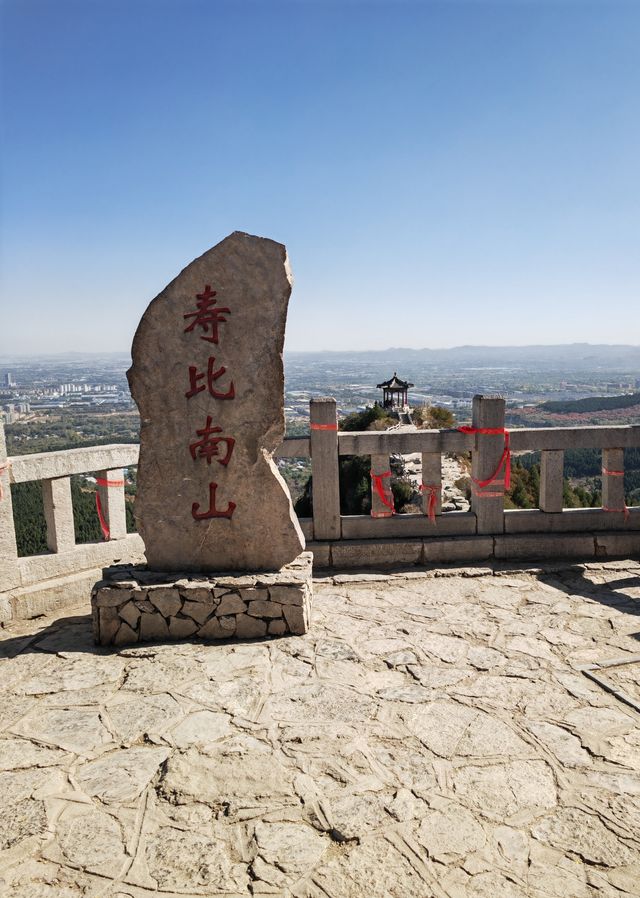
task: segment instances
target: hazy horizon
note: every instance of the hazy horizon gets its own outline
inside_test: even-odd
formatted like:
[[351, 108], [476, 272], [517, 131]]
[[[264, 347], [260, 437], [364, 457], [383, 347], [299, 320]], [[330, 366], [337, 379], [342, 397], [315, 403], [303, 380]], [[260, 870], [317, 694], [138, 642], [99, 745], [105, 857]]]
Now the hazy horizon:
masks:
[[[591, 349], [617, 349], [640, 350], [640, 343], [595, 343], [575, 341], [564, 343], [540, 343], [470, 344], [458, 344], [446, 347], [428, 347], [390, 346], [380, 349], [373, 348], [357, 349], [326, 349], [300, 350], [284, 348], [285, 354], [313, 355], [318, 354], [382, 354], [394, 352], [418, 353], [423, 352], [443, 353], [461, 350], [490, 350], [555, 349], [560, 350], [575, 347], [583, 347]], [[23, 358], [52, 358], [66, 356], [85, 356], [90, 357], [130, 355], [131, 349], [116, 349], [103, 351], [65, 350], [58, 352], [25, 352], [9, 353], [0, 351], [0, 359]]]

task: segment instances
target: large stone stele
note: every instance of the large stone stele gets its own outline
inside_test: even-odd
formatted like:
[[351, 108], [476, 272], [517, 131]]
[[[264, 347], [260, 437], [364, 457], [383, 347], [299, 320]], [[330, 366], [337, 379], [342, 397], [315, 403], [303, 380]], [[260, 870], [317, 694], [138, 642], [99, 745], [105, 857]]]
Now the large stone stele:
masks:
[[[276, 570], [291, 562], [304, 548], [304, 539], [292, 506], [289, 492], [271, 457], [284, 436], [284, 379], [282, 355], [291, 276], [284, 245], [236, 231], [185, 268], [146, 309], [134, 338], [129, 383], [141, 417], [140, 456], [135, 514], [150, 569], [172, 571]], [[213, 510], [228, 517], [200, 517]]]

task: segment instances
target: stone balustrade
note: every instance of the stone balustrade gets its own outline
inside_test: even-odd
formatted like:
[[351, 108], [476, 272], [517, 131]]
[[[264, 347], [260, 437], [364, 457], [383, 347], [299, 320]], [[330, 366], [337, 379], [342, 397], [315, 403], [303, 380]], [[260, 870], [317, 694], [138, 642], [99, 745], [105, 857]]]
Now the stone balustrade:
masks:
[[[630, 556], [640, 553], [640, 508], [625, 509], [622, 472], [624, 448], [640, 446], [640, 426], [513, 429], [509, 435], [511, 452], [541, 450], [540, 499], [538, 510], [504, 510], [504, 476], [497, 475], [487, 487], [474, 487], [470, 512], [442, 512], [440, 499], [442, 453], [471, 451], [473, 476], [478, 483], [490, 479], [499, 466], [505, 446], [503, 398], [478, 396], [474, 400], [471, 432], [440, 430], [365, 432], [339, 432], [335, 399], [317, 399], [310, 402], [310, 437], [285, 439], [275, 454], [281, 458], [310, 457], [313, 480], [313, 518], [300, 520], [309, 548], [313, 551], [315, 567], [377, 567], [396, 564], [442, 564], [486, 560], [613, 557]], [[15, 617], [31, 617], [88, 595], [103, 566], [144, 562], [144, 548], [139, 535], [126, 533], [123, 469], [138, 464], [138, 445], [112, 445], [7, 457], [4, 431], [0, 429], [0, 623]], [[369, 455], [373, 474], [380, 476], [389, 469], [389, 455], [422, 454], [424, 514], [390, 514], [374, 490], [372, 515], [345, 516], [340, 513], [339, 456]], [[603, 460], [603, 509], [562, 509], [564, 450], [600, 448]], [[18, 557], [10, 484], [36, 480], [42, 482], [49, 552], [43, 555]], [[110, 538], [100, 543], [75, 545], [70, 476], [89, 472], [114, 486], [98, 486], [102, 511]], [[435, 496], [434, 519], [428, 513], [431, 493]]]

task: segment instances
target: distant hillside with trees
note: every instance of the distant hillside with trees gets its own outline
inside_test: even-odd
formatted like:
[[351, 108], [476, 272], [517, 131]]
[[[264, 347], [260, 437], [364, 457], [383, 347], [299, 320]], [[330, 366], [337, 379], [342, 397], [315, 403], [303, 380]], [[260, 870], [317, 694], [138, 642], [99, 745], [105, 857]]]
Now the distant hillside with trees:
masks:
[[584, 399], [567, 401], [548, 401], [540, 404], [539, 408], [549, 412], [564, 413], [572, 413], [589, 412], [628, 408], [640, 405], [640, 391], [630, 394], [607, 397], [589, 397]]

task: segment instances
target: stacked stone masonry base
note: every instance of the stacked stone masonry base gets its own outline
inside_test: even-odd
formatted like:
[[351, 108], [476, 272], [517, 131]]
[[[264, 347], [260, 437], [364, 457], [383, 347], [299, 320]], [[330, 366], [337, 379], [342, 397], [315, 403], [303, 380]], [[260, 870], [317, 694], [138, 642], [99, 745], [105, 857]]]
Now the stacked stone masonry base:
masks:
[[276, 572], [252, 574], [181, 574], [149, 571], [145, 566], [114, 566], [103, 571], [103, 579], [93, 587], [91, 601], [95, 644], [117, 646], [149, 641], [171, 641], [189, 638], [212, 640], [235, 638], [244, 639], [307, 633], [310, 623], [312, 596], [312, 554], [304, 551], [295, 561]]

